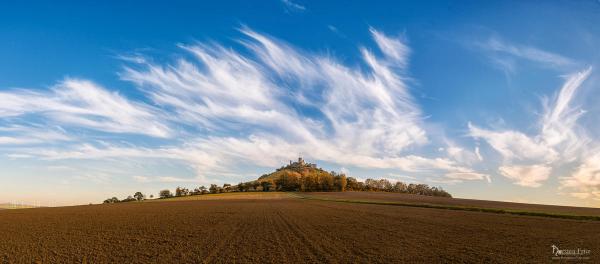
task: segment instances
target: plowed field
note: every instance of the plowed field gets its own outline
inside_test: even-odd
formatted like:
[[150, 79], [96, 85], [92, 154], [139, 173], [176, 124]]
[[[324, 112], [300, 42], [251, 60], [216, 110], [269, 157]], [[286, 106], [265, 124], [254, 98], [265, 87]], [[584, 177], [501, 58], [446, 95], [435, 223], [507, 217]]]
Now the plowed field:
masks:
[[254, 196], [240, 197], [233, 199], [208, 199], [161, 202], [138, 202], [117, 204], [11, 210], [0, 210], [0, 262], [19, 263], [41, 262], [46, 263], [82, 262], [93, 263], [215, 263], [224, 262], [247, 263], [434, 263], [462, 262], [477, 263], [547, 263], [552, 261], [552, 244], [565, 249], [584, 248], [590, 250], [589, 262], [600, 262], [600, 222], [453, 210], [299, 199], [295, 194], [263, 194], [270, 198]]

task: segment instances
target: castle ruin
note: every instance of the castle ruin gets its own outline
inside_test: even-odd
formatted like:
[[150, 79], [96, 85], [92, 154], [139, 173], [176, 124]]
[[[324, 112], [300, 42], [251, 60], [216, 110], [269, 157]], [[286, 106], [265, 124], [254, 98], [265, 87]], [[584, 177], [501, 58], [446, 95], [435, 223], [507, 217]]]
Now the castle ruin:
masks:
[[303, 159], [302, 157], [299, 157], [297, 162], [293, 162], [290, 160], [288, 167], [293, 168], [301, 169], [302, 168], [315, 168], [317, 167], [316, 164], [312, 163], [306, 163]]

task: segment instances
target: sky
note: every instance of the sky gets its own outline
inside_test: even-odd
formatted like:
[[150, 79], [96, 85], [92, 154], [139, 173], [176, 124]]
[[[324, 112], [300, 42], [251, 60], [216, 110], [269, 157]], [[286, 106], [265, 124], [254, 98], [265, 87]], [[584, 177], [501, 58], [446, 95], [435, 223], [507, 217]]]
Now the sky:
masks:
[[600, 26], [600, 1], [336, 1], [270, 0], [264, 1], [58, 1], [54, 2], [12, 1], [0, 3], [0, 201], [53, 206], [96, 203], [113, 196], [123, 198], [137, 191], [156, 195], [160, 189], [250, 181], [302, 155], [305, 160], [359, 179], [378, 178], [443, 187], [455, 197], [546, 204], [600, 207]]

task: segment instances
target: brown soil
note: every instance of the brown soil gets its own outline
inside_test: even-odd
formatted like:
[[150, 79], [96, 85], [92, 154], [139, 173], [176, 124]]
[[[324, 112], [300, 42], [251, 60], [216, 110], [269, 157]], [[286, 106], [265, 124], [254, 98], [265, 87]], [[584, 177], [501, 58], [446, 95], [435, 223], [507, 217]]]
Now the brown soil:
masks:
[[[596, 221], [584, 221], [463, 211], [367, 204], [360, 204], [298, 199], [290, 195], [281, 195], [274, 199], [250, 199], [206, 200], [114, 204], [13, 210], [0, 211], [0, 262], [29, 263], [35, 262], [52, 263], [64, 262], [111, 263], [210, 263], [218, 262], [255, 263], [444, 263], [453, 262], [484, 263], [551, 262], [553, 244], [563, 249], [591, 249], [590, 262], [600, 262], [600, 223]], [[356, 193], [337, 194], [356, 197]]]
[[575, 215], [581, 215], [600, 216], [600, 208], [577, 207], [548, 205], [505, 202], [481, 200], [453, 198], [425, 196], [409, 194], [402, 194], [379, 192], [318, 192], [314, 193], [306, 193], [305, 196], [309, 197], [322, 198], [336, 200], [348, 200], [393, 202], [413, 204], [424, 204], [441, 205], [488, 208], [513, 210], [520, 211], [536, 212]]

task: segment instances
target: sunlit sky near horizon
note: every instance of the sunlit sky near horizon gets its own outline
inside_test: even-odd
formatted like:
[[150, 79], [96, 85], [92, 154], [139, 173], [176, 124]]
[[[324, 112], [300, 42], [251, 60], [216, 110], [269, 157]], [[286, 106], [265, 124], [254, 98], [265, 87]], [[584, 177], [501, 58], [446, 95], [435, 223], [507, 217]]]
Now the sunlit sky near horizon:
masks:
[[600, 65], [600, 1], [328, 1], [274, 0], [266, 1], [163, 2], [141, 1], [4, 2], [0, 6], [0, 202], [58, 205], [96, 203], [113, 196], [124, 197], [138, 191], [156, 195], [160, 189], [249, 181], [300, 156], [324, 168], [343, 172], [358, 179], [379, 178], [441, 186], [456, 197], [536, 203], [600, 207]]

